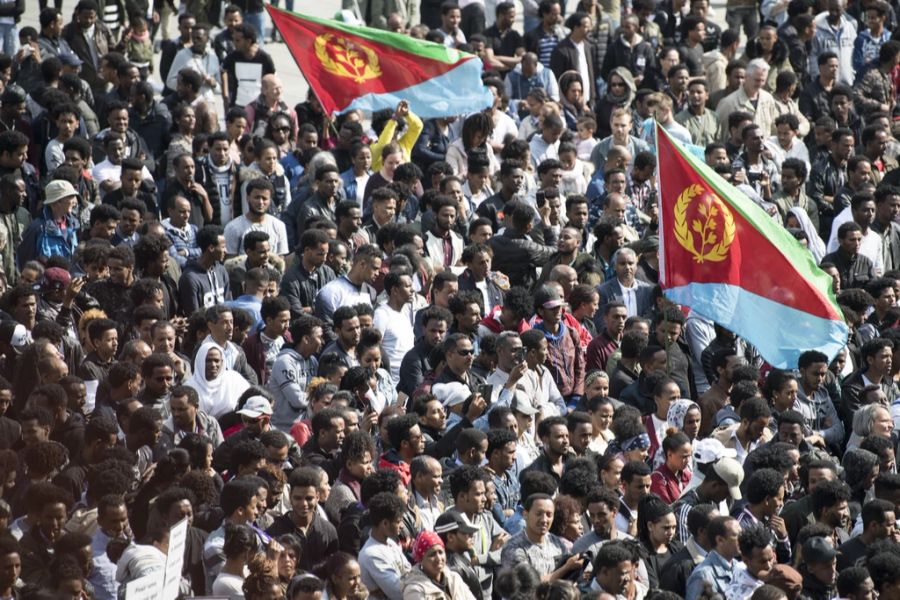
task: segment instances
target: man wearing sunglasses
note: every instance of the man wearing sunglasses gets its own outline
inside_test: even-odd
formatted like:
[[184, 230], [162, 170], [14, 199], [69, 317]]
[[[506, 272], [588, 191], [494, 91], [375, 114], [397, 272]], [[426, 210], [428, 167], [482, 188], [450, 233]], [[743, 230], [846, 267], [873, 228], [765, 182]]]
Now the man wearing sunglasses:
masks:
[[466, 334], [458, 333], [447, 336], [443, 343], [443, 347], [445, 355], [446, 367], [440, 377], [436, 380], [434, 384], [457, 382], [467, 386], [473, 394], [478, 393], [485, 382], [483, 378], [472, 370], [475, 355], [475, 351], [471, 340]]

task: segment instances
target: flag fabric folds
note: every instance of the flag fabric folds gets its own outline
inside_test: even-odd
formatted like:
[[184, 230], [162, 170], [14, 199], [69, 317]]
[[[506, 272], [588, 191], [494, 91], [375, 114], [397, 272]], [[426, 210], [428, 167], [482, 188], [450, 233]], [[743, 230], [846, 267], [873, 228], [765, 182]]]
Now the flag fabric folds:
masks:
[[810, 252], [764, 210], [673, 139], [657, 124], [659, 196], [660, 281], [668, 298], [725, 327], [754, 345], [766, 361], [778, 368], [796, 368], [800, 353], [812, 349], [826, 353], [831, 360], [845, 344], [849, 331], [832, 290], [832, 278], [817, 266]]
[[367, 112], [395, 108], [401, 100], [407, 100], [412, 112], [424, 119], [466, 114], [490, 107], [493, 102], [493, 94], [481, 82], [482, 62], [476, 56], [437, 44], [378, 29], [350, 25], [337, 21], [290, 13], [267, 4], [266, 8], [299, 67], [328, 114], [342, 113], [356, 108]]

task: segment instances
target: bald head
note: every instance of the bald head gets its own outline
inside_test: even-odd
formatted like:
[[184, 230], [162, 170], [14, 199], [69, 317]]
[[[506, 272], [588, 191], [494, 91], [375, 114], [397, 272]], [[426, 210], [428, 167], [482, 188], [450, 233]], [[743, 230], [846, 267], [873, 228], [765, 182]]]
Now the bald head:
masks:
[[574, 286], [578, 283], [577, 272], [571, 266], [565, 265], [555, 265], [552, 269], [549, 275], [549, 281], [551, 282], [558, 283], [563, 289], [563, 297], [568, 297], [569, 294]]
[[283, 87], [279, 78], [274, 74], [267, 74], [262, 77], [261, 84], [261, 93], [268, 102], [274, 102], [280, 100], [283, 93]]

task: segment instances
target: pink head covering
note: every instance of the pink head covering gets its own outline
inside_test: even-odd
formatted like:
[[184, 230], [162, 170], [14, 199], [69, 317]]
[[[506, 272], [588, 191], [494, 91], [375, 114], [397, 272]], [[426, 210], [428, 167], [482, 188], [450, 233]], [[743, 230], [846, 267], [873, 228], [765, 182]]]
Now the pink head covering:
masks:
[[444, 543], [441, 539], [438, 534], [432, 531], [423, 531], [418, 534], [413, 547], [413, 558], [415, 563], [419, 563], [433, 546], [438, 545], [444, 548]]

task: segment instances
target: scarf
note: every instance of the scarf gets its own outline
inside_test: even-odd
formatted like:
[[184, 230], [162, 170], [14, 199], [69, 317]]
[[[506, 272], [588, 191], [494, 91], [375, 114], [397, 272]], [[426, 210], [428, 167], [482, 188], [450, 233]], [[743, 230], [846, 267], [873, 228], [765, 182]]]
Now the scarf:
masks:
[[[194, 363], [194, 372], [186, 384], [196, 389], [200, 398], [200, 409], [215, 419], [234, 410], [239, 398], [249, 387], [247, 381], [235, 371], [225, 368], [224, 363], [224, 352], [215, 342], [205, 342], [198, 351]], [[214, 348], [218, 349], [222, 355], [223, 361], [222, 369], [216, 378], [212, 380], [206, 379], [206, 358], [209, 351]]]
[[607, 90], [604, 98], [606, 102], [618, 106], [629, 106], [633, 101], [635, 96], [636, 88], [632, 74], [624, 67], [617, 67], [610, 72], [607, 82], [614, 75], [619, 76], [625, 83], [625, 90], [623, 94], [617, 95], [612, 93], [612, 88], [607, 85]]
[[351, 491], [356, 499], [359, 500], [361, 495], [361, 482], [354, 477], [345, 469], [342, 468], [337, 479], [345, 484]]
[[690, 409], [695, 407], [699, 409], [699, 406], [693, 401], [685, 399], [678, 399], [670, 405], [667, 415], [667, 422], [672, 426], [676, 427], [679, 431], [683, 431], [685, 418], [687, 413]]
[[631, 438], [629, 438], [621, 442], [620, 447], [623, 452], [627, 452], [639, 449], [648, 448], [651, 442], [648, 434], [645, 432]]

